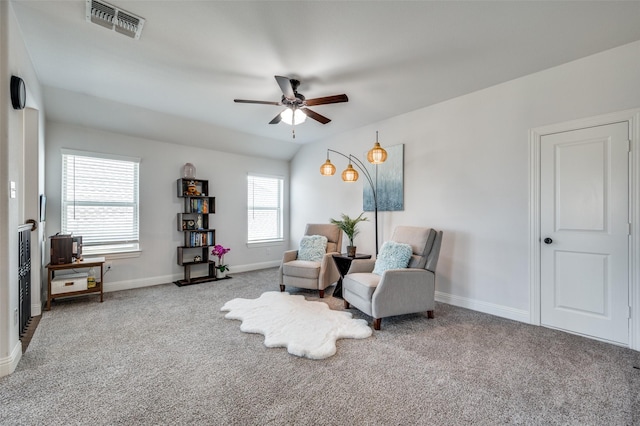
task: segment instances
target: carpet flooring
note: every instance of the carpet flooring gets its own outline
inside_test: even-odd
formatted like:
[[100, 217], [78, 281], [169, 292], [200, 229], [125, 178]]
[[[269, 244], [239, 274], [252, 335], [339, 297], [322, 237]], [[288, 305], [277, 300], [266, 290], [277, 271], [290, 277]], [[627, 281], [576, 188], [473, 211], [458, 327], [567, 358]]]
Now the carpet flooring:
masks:
[[[183, 425], [409, 425], [508, 424], [627, 425], [640, 424], [640, 369], [640, 352], [552, 330], [524, 324], [440, 303], [436, 305], [434, 320], [421, 313], [382, 320], [382, 330], [363, 340], [339, 339], [337, 354], [324, 360], [311, 360], [290, 355], [284, 348], [265, 348], [262, 335], [241, 333], [237, 322], [224, 319], [223, 304], [236, 297], [252, 298], [278, 288], [275, 268], [233, 275], [233, 279], [184, 287], [171, 284], [105, 294], [103, 304], [94, 295], [57, 301], [44, 315], [15, 373], [0, 379], [0, 424], [5, 425]], [[323, 300], [336, 310], [342, 310], [342, 300], [331, 297], [331, 287]], [[286, 288], [290, 292], [318, 301], [317, 292]], [[354, 318], [369, 318], [354, 309]]]

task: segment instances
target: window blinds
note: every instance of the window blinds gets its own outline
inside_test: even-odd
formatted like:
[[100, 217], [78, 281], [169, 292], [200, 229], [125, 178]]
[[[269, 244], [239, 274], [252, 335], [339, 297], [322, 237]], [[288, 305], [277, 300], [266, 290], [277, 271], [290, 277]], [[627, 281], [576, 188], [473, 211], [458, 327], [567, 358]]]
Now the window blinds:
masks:
[[62, 233], [83, 236], [83, 246], [131, 244], [139, 241], [139, 208], [138, 203], [139, 159], [124, 160], [90, 153], [81, 155], [63, 151], [62, 162]]
[[283, 178], [248, 175], [248, 242], [263, 242], [279, 240], [283, 239]]

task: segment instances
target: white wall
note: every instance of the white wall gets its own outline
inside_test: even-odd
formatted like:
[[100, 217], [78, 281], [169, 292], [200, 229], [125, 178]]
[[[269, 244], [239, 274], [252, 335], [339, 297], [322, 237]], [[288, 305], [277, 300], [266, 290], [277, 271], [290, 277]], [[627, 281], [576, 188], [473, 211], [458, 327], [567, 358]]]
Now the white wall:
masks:
[[[278, 264], [284, 246], [247, 248], [246, 241], [246, 173], [279, 174], [291, 180], [291, 242], [287, 246], [295, 246], [307, 222], [323, 222], [342, 213], [357, 214], [362, 210], [362, 183], [344, 184], [339, 177], [321, 177], [318, 170], [326, 157], [326, 147], [362, 156], [371, 146], [379, 129], [382, 146], [405, 143], [405, 211], [380, 213], [381, 242], [389, 237], [394, 227], [401, 224], [433, 226], [446, 232], [438, 268], [437, 291], [440, 300], [524, 321], [529, 320], [528, 227], [528, 130], [542, 125], [581, 118], [640, 106], [640, 41], [628, 45], [327, 139], [320, 143], [303, 146], [291, 163], [188, 147], [47, 121], [46, 171], [46, 193], [48, 197], [47, 236], [59, 231], [60, 191], [60, 147], [141, 157], [141, 254], [140, 258], [112, 260], [113, 268], [106, 278], [106, 290], [110, 290], [168, 282], [181, 276], [183, 270], [176, 263], [176, 246], [181, 244], [181, 235], [176, 229], [176, 215], [182, 207], [175, 193], [175, 182], [185, 161], [196, 164], [199, 178], [208, 179], [218, 202], [214, 221], [218, 242], [233, 249], [225, 258], [235, 272]], [[11, 372], [19, 359], [20, 344], [12, 313], [17, 306], [16, 290], [9, 284], [17, 282], [16, 226], [24, 221], [25, 200], [8, 198], [8, 180], [23, 181], [22, 113], [13, 111], [6, 101], [0, 103], [0, 190], [0, 284], [0, 376]], [[42, 111], [41, 90], [9, 2], [0, 2], [0, 98], [7, 100], [10, 74], [22, 75], [28, 85], [28, 106]], [[374, 253], [373, 222], [364, 222], [356, 242], [360, 251]], [[333, 156], [339, 174], [346, 163], [339, 157]]]
[[[246, 242], [247, 176], [249, 172], [281, 176], [288, 182], [289, 178], [289, 162], [281, 160], [269, 160], [156, 141], [67, 124], [48, 122], [46, 137], [46, 158], [47, 230], [49, 236], [60, 231], [61, 149], [65, 148], [121, 155], [141, 158], [140, 169], [140, 242], [142, 250], [140, 257], [111, 260], [112, 268], [105, 278], [105, 290], [109, 291], [170, 282], [183, 277], [183, 268], [177, 265], [177, 246], [183, 245], [183, 234], [177, 230], [177, 214], [183, 209], [183, 199], [177, 197], [176, 182], [181, 176], [183, 164], [190, 162], [196, 166], [196, 178], [209, 180], [210, 195], [216, 197], [216, 213], [212, 217], [212, 228], [216, 229], [216, 242], [232, 249], [225, 257], [232, 273], [278, 265], [284, 244], [248, 248]], [[192, 270], [192, 276], [205, 275], [204, 265], [202, 271]], [[288, 191], [284, 208], [288, 211]], [[289, 226], [286, 218], [285, 229]]]
[[[27, 90], [26, 106], [41, 111], [42, 100], [40, 85], [23, 41], [21, 33], [10, 2], [0, 2], [0, 99], [0, 166], [0, 241], [0, 376], [11, 373], [15, 368], [21, 356], [18, 325], [14, 318], [18, 305], [18, 259], [17, 255], [18, 241], [18, 226], [24, 223], [31, 211], [33, 198], [37, 196], [39, 178], [32, 173], [27, 174], [25, 167], [25, 152], [39, 152], [43, 144], [42, 132], [25, 142], [24, 124], [25, 120], [24, 111], [18, 111], [11, 108], [9, 89], [11, 75], [20, 76], [25, 82]], [[41, 260], [38, 255], [32, 259], [34, 272], [33, 279], [37, 286], [39, 276], [38, 266]], [[11, 181], [16, 183], [16, 198], [10, 198], [9, 185]], [[37, 233], [32, 233], [32, 243], [37, 245]], [[39, 128], [44, 129], [41, 122]]]
[[[319, 175], [319, 167], [325, 161], [327, 148], [362, 156], [373, 144], [377, 129], [382, 147], [405, 143], [405, 211], [380, 213], [381, 245], [397, 225], [429, 226], [445, 231], [437, 274], [436, 289], [439, 300], [522, 321], [529, 321], [529, 304], [528, 223], [529, 209], [528, 130], [534, 127], [633, 108], [640, 106], [640, 41], [403, 115], [301, 148], [291, 164], [291, 241], [299, 241], [306, 222], [327, 220], [342, 213], [357, 214], [362, 210], [362, 181], [354, 185], [343, 183], [338, 174], [347, 166], [339, 156], [331, 156], [338, 172], [332, 178]], [[358, 251], [374, 253], [373, 224], [365, 222], [357, 239]]]

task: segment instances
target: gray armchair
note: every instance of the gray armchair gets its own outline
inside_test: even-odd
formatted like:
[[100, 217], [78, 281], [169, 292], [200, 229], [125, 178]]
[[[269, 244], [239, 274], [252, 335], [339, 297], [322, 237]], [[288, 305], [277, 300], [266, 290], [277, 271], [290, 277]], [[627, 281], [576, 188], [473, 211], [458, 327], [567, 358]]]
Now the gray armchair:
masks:
[[427, 312], [429, 318], [433, 318], [435, 303], [435, 274], [443, 233], [429, 228], [397, 226], [391, 239], [396, 242], [410, 244], [413, 253], [407, 268], [386, 270], [380, 275], [372, 273], [376, 259], [354, 260], [347, 274], [343, 279], [343, 293], [344, 305], [347, 309], [352, 305], [373, 318], [373, 325], [375, 330], [380, 330], [381, 319], [386, 317], [419, 312]]
[[333, 254], [339, 253], [342, 247], [342, 232], [336, 225], [330, 224], [307, 224], [304, 235], [324, 235], [327, 239], [326, 253], [320, 262], [298, 259], [298, 250], [290, 250], [284, 252], [283, 259], [278, 272], [280, 287], [280, 291], [283, 292], [287, 286], [310, 289], [318, 289], [320, 298], [324, 298], [324, 290], [338, 280], [340, 276], [332, 257]]

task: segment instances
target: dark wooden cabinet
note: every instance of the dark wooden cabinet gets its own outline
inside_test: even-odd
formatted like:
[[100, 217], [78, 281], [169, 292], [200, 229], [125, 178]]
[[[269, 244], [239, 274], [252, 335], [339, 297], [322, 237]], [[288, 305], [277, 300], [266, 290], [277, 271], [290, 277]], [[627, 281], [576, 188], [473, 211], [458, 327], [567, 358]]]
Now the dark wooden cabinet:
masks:
[[[184, 199], [183, 212], [177, 214], [177, 230], [183, 233], [183, 245], [177, 248], [177, 263], [184, 268], [184, 279], [176, 281], [176, 285], [181, 286], [200, 283], [215, 280], [215, 261], [209, 260], [211, 247], [215, 245], [215, 230], [211, 225], [211, 215], [215, 213], [215, 197], [210, 196], [208, 180], [179, 178], [177, 182], [177, 196]], [[208, 265], [205, 276], [191, 277], [191, 268], [198, 265]]]

